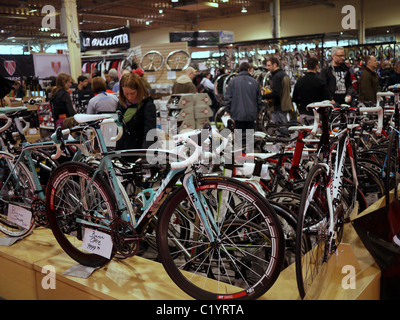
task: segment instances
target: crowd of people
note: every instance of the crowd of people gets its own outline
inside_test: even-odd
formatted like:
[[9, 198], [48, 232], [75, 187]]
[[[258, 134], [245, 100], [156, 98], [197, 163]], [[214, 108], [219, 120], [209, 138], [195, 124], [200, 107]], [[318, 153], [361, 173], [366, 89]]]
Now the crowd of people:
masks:
[[[377, 58], [373, 55], [367, 56], [356, 72], [346, 58], [344, 47], [333, 47], [331, 51], [332, 60], [320, 69], [319, 60], [315, 57], [309, 57], [306, 62], [306, 70], [303, 76], [297, 80], [292, 91], [289, 77], [280, 66], [280, 62], [274, 55], [267, 59], [266, 66], [271, 75], [271, 92], [263, 95], [257, 82], [252, 79], [252, 66], [246, 62], [242, 62], [239, 67], [239, 74], [229, 82], [224, 98], [226, 111], [237, 124], [238, 128], [249, 129], [255, 129], [255, 120], [263, 105], [263, 101], [268, 100], [271, 111], [271, 121], [275, 123], [286, 123], [290, 121], [298, 121], [302, 124], [309, 124], [313, 119], [313, 113], [306, 109], [307, 105], [314, 102], [329, 100], [333, 105], [350, 104], [355, 101], [361, 101], [376, 104], [377, 91], [384, 91], [386, 87], [400, 82], [400, 61], [396, 61], [392, 68], [389, 60], [381, 61], [379, 67]], [[285, 136], [289, 134], [283, 126], [277, 130], [278, 135]], [[297, 107], [298, 113], [294, 112], [293, 102]]]
[[[331, 61], [320, 70], [318, 58], [309, 57], [306, 62], [306, 71], [302, 77], [297, 80], [292, 91], [289, 77], [281, 67], [279, 59], [273, 56], [267, 59], [266, 66], [271, 76], [271, 91], [263, 95], [260, 85], [252, 75], [253, 67], [247, 62], [242, 62], [239, 67], [239, 72], [229, 83], [224, 98], [225, 112], [234, 120], [238, 129], [255, 129], [255, 121], [267, 100], [271, 110], [271, 121], [275, 123], [283, 123], [293, 120], [308, 125], [313, 118], [313, 114], [305, 108], [309, 103], [328, 100], [333, 104], [350, 103], [356, 99], [376, 103], [376, 93], [389, 85], [400, 83], [400, 61], [395, 62], [393, 68], [388, 60], [378, 62], [375, 56], [367, 56], [361, 69], [356, 72], [345, 56], [345, 50], [341, 47], [334, 47], [331, 51]], [[52, 110], [55, 126], [65, 127], [70, 125], [76, 111], [73, 107], [71, 96], [68, 92], [71, 87], [75, 88], [76, 106], [85, 101], [84, 110], [87, 114], [108, 113], [115, 113], [117, 109], [122, 111], [128, 129], [123, 139], [118, 144], [119, 148], [136, 148], [149, 147], [145, 139], [149, 130], [156, 128], [156, 110], [152, 97], [150, 85], [145, 81], [143, 69], [138, 68], [132, 70], [123, 70], [119, 78], [117, 70], [113, 69], [106, 71], [103, 78], [97, 69], [93, 69], [91, 75], [81, 75], [75, 83], [70, 75], [62, 73], [52, 80], [51, 87], [46, 89]], [[199, 73], [192, 67], [188, 67], [175, 81], [172, 88], [172, 94], [205, 92], [209, 94], [212, 102], [211, 107], [215, 115], [220, 105], [214, 94], [214, 85], [209, 69]], [[25, 96], [23, 85], [16, 81], [9, 95], [11, 99]], [[289, 134], [283, 125], [276, 134], [284, 136]], [[298, 113], [293, 112], [293, 101], [296, 105]]]
[[[49, 99], [55, 127], [60, 127], [64, 128], [72, 126], [74, 123], [73, 117], [83, 101], [87, 102], [84, 108], [84, 112], [88, 114], [115, 113], [119, 110], [122, 112], [125, 125], [125, 129], [123, 137], [117, 142], [116, 149], [123, 149], [146, 148], [151, 144], [145, 138], [149, 130], [156, 128], [156, 108], [152, 99], [150, 87], [143, 77], [144, 71], [139, 68], [132, 70], [123, 70], [119, 78], [117, 70], [113, 69], [106, 71], [103, 78], [97, 69], [93, 69], [92, 74], [88, 76], [83, 75], [78, 77], [77, 82], [74, 83], [72, 77], [64, 73], [59, 74], [55, 80], [54, 84], [49, 91], [48, 100]], [[76, 108], [73, 108], [73, 102], [69, 90], [74, 86], [74, 96], [77, 97], [76, 102]]]

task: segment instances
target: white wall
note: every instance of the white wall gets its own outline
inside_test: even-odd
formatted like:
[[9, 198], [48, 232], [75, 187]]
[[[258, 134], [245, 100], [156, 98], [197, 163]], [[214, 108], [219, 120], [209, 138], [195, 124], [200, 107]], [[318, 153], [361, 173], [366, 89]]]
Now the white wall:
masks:
[[[357, 20], [360, 18], [360, 4], [361, 0], [334, 0], [335, 7], [333, 8], [323, 5], [311, 6], [293, 9], [281, 10], [281, 37], [304, 35], [318, 33], [338, 32], [342, 31], [341, 21], [344, 16], [341, 12], [343, 6], [348, 5], [352, 5], [356, 8]], [[222, 30], [233, 31], [235, 35], [235, 41], [246, 41], [272, 38], [272, 20], [269, 12], [253, 15], [244, 14], [241, 16], [202, 22], [198, 25], [200, 30]], [[364, 0], [364, 15], [366, 28], [400, 25], [400, 0]], [[169, 32], [184, 30], [182, 26], [178, 26], [173, 28], [166, 28], [135, 33], [131, 35], [131, 42], [132, 46], [143, 44], [160, 43], [165, 43], [169, 42]]]

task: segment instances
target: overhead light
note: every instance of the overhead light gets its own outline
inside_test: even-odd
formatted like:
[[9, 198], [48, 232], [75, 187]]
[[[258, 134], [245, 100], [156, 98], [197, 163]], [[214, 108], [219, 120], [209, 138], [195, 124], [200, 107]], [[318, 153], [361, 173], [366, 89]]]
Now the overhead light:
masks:
[[25, 20], [29, 18], [22, 16], [3, 15], [0, 15], [0, 17], [4, 18], [19, 19], [23, 19]]
[[247, 13], [247, 9], [244, 7], [242, 7], [241, 13]]
[[160, 8], [159, 13], [162, 14], [163, 12], [162, 8], [161, 10]]
[[174, 3], [179, 2], [179, 0], [172, 0], [170, 1]]
[[215, 7], [218, 8], [219, 6], [219, 4], [215, 2], [204, 2], [203, 4], [211, 7]]

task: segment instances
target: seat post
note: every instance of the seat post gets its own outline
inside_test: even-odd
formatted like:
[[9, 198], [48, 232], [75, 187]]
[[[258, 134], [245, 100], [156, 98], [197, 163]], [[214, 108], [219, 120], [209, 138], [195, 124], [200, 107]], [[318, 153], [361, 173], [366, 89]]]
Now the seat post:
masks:
[[321, 117], [322, 127], [322, 133], [320, 143], [322, 148], [324, 159], [328, 157], [330, 150], [329, 151], [330, 147], [329, 136], [330, 138], [329, 129], [329, 112], [328, 108], [323, 107], [318, 109], [318, 113], [319, 113]]

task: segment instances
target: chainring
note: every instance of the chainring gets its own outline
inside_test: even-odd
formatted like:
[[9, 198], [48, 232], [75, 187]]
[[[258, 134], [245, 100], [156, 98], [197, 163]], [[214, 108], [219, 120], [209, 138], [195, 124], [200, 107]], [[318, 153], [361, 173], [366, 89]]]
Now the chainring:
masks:
[[41, 199], [36, 199], [32, 202], [31, 206], [31, 210], [34, 220], [39, 226], [46, 227], [49, 225], [47, 214], [47, 209], [45, 201]]
[[140, 245], [140, 241], [144, 241], [144, 237], [138, 235], [132, 225], [128, 222], [124, 221], [120, 219], [115, 219], [111, 224], [111, 235], [114, 247], [117, 252], [116, 256], [120, 258], [127, 258], [136, 255], [139, 249]]

